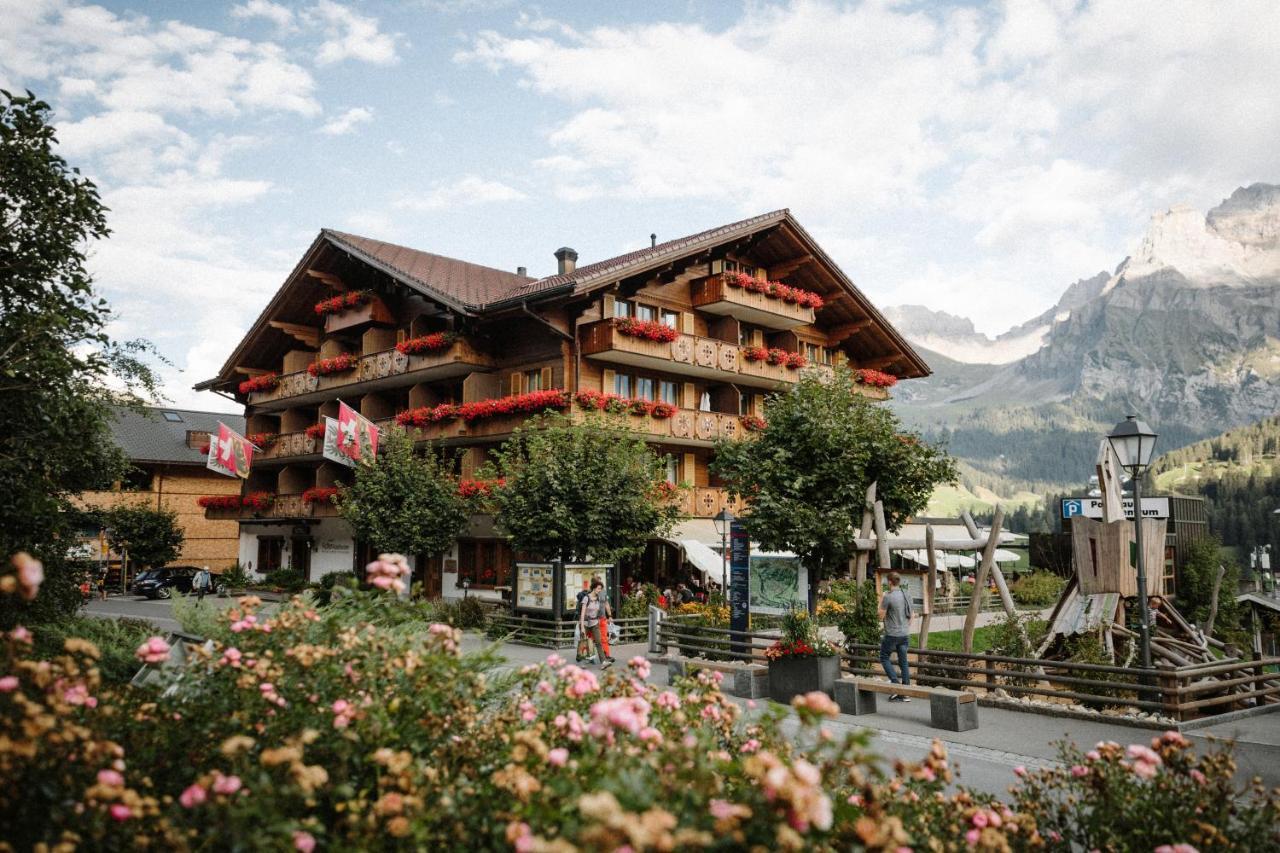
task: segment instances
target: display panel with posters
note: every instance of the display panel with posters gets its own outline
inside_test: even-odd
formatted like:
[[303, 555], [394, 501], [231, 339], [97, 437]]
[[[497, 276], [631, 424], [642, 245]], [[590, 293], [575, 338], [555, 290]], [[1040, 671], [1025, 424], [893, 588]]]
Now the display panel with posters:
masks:
[[576, 615], [577, 595], [580, 591], [589, 589], [591, 578], [598, 577], [602, 581], [606, 598], [616, 607], [616, 602], [613, 601], [613, 591], [611, 582], [612, 566], [607, 564], [587, 565], [569, 564], [564, 567], [562, 600], [564, 611]]
[[750, 559], [750, 611], [757, 614], [782, 615], [794, 609], [806, 610], [808, 605], [808, 588], [807, 571], [800, 563], [798, 557], [790, 555], [753, 554]]
[[515, 605], [518, 610], [536, 610], [550, 612], [554, 609], [554, 563], [516, 563], [516, 584]]

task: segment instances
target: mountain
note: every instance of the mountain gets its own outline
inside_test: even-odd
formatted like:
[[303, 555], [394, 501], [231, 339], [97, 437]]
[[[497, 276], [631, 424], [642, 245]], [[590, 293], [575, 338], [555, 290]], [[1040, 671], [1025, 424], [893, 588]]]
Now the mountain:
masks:
[[903, 384], [893, 405], [905, 421], [930, 436], [947, 440], [954, 453], [978, 472], [995, 478], [1006, 495], [1019, 487], [1077, 487], [1089, 474], [1099, 439], [1127, 413], [1137, 412], [1161, 433], [1160, 448], [1172, 449], [1280, 411], [1280, 185], [1257, 184], [1239, 189], [1204, 216], [1182, 205], [1154, 215], [1137, 248], [1111, 273], [1099, 273], [1070, 285], [1054, 308], [994, 339], [978, 334], [968, 320], [911, 305], [886, 310], [936, 371], [930, 378]]

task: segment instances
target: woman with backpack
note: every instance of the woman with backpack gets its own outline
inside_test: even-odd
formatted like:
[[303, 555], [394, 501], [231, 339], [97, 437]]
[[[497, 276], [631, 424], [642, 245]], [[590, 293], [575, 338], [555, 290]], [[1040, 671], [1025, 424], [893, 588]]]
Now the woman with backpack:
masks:
[[597, 663], [606, 669], [611, 665], [611, 661], [605, 658], [601, 633], [601, 620], [605, 610], [605, 603], [603, 599], [603, 583], [597, 579], [592, 581], [588, 594], [582, 601], [579, 611], [578, 621], [581, 634], [591, 640], [594, 646], [594, 656]]

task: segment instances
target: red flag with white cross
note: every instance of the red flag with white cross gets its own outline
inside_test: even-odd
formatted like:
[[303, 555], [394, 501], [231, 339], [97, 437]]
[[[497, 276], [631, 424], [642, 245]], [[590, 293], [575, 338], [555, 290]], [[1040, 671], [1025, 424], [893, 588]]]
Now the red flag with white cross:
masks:
[[344, 403], [340, 402], [338, 416], [338, 449], [341, 454], [356, 462], [363, 460], [371, 461], [376, 457], [378, 449], [379, 429], [375, 424]]
[[219, 421], [218, 430], [211, 438], [206, 465], [209, 469], [222, 474], [243, 479], [248, 477], [252, 462], [254, 445], [245, 438]]

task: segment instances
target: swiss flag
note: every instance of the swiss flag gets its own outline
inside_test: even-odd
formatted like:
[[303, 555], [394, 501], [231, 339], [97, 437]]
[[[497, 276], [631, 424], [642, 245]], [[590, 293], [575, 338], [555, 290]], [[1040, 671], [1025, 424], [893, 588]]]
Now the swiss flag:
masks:
[[338, 416], [338, 450], [345, 456], [357, 462], [367, 458], [370, 462], [376, 456], [378, 448], [379, 431], [378, 427], [346, 404], [340, 402]]
[[218, 431], [211, 442], [206, 464], [207, 468], [226, 475], [243, 479], [248, 477], [252, 462], [254, 446], [245, 438], [219, 421]]

